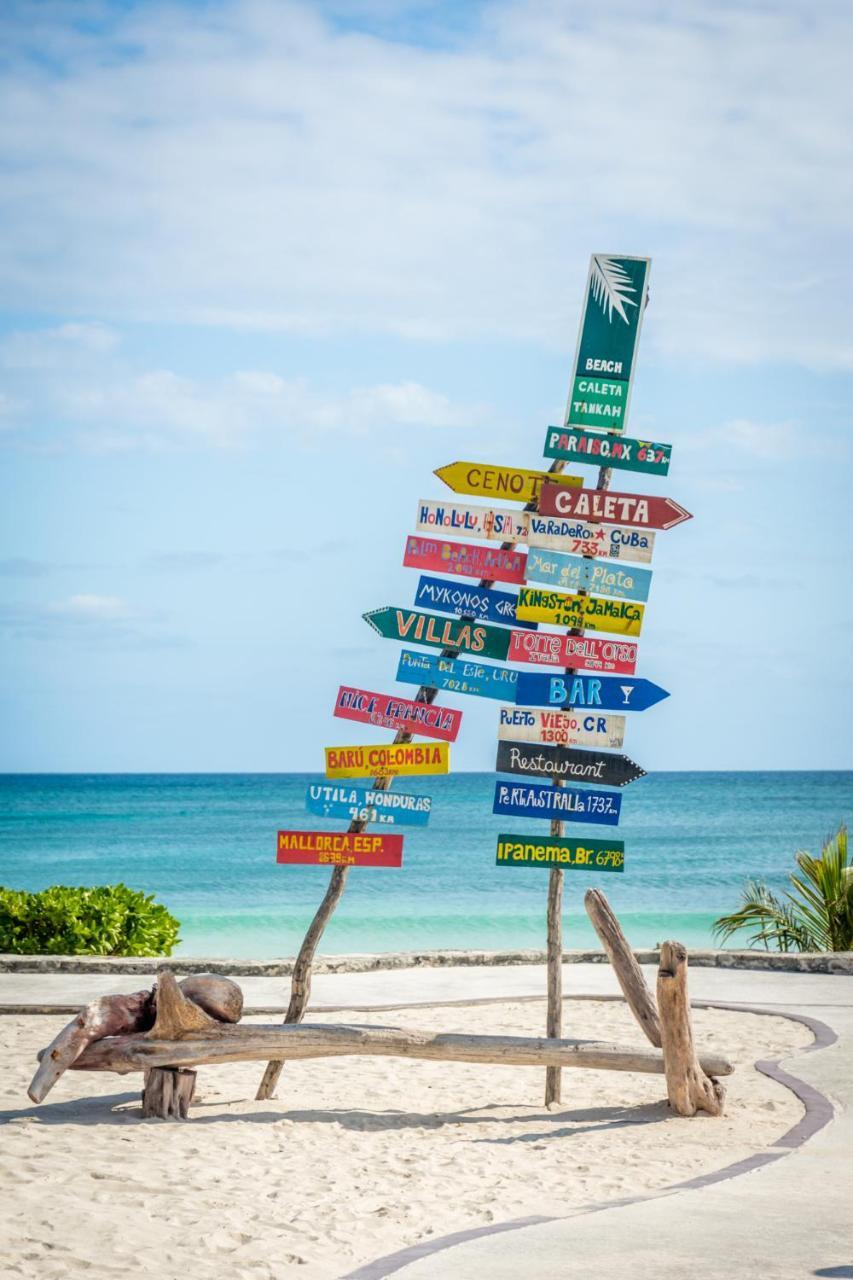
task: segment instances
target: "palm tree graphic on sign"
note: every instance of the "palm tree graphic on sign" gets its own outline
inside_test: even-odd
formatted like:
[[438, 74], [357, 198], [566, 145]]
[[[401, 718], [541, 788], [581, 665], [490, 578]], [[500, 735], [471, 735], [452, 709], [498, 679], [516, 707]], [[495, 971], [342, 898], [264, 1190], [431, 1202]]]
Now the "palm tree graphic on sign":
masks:
[[594, 255], [592, 259], [591, 280], [590, 286], [592, 295], [611, 323], [615, 310], [627, 325], [631, 322], [625, 310], [626, 306], [636, 307], [638, 303], [627, 295], [637, 292], [627, 272], [616, 258]]

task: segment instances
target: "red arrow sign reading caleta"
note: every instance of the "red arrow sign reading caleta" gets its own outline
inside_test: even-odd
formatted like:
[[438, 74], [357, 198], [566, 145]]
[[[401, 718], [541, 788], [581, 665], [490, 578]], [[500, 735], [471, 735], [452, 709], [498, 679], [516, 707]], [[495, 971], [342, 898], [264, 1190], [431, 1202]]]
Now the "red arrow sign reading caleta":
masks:
[[666, 530], [693, 517], [690, 513], [674, 500], [654, 496], [544, 484], [541, 491], [539, 508], [542, 515], [566, 516], [588, 521], [598, 521], [642, 528]]

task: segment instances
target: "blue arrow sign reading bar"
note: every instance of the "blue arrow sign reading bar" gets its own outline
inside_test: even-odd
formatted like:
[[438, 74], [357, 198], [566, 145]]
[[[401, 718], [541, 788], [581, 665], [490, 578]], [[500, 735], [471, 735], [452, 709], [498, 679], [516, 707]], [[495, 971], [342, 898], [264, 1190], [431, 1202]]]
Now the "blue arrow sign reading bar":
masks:
[[596, 708], [603, 710], [644, 711], [670, 695], [651, 681], [629, 677], [600, 677], [596, 676], [518, 672], [515, 703], [521, 706]]
[[583, 589], [593, 594], [640, 601], [647, 601], [653, 571], [631, 565], [530, 547], [525, 571], [527, 580], [548, 583], [561, 590], [575, 592]]
[[507, 626], [536, 629], [536, 623], [518, 621], [516, 617], [517, 596], [513, 593], [450, 581], [422, 574], [419, 580], [414, 603], [416, 607], [426, 607], [463, 617], [472, 617], [478, 621], [496, 622]]
[[515, 700], [515, 684], [519, 673], [508, 668], [482, 663], [477, 660], [463, 657], [452, 659], [403, 649], [400, 654], [396, 679], [400, 682], [437, 688], [442, 690], [491, 698], [506, 702]]
[[581, 790], [570, 788], [557, 788], [552, 785], [526, 782], [508, 783], [497, 781], [495, 787], [493, 813], [497, 814], [550, 820], [555, 819], [603, 825], [618, 825], [622, 800], [621, 795], [603, 790]]

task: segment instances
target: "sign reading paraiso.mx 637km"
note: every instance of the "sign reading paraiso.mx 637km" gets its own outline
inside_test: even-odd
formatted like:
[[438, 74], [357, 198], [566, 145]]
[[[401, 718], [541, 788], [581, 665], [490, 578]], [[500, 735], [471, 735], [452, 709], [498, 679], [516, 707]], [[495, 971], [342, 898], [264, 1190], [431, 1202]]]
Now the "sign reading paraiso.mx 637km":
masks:
[[588, 427], [601, 431], [623, 432], [626, 423], [633, 367], [641, 329], [651, 259], [616, 255], [596, 254], [591, 257], [586, 294], [577, 347], [573, 380], [566, 415], [566, 426]]
[[663, 476], [667, 475], [671, 458], [671, 445], [624, 437], [616, 437], [595, 432], [548, 426], [544, 455], [559, 460], [585, 463]]

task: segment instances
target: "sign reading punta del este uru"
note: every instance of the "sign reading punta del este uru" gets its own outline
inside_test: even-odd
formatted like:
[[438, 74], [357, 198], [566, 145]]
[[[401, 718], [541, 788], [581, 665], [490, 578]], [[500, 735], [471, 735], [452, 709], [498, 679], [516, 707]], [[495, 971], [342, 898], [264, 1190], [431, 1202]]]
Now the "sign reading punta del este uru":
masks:
[[580, 487], [583, 482], [580, 477], [549, 472], [468, 462], [455, 462], [435, 470], [435, 474], [455, 493], [482, 495], [526, 502], [534, 501], [538, 498], [542, 483], [548, 480], [562, 485]]
[[457, 738], [462, 718], [461, 711], [429, 703], [411, 700], [346, 686], [340, 686], [333, 713], [336, 717], [453, 742]]
[[524, 552], [479, 546], [411, 535], [407, 537], [403, 563], [407, 567], [484, 580], [521, 584], [525, 581], [526, 557]]
[[428, 654], [423, 654], [403, 649], [400, 654], [396, 679], [400, 682], [435, 688], [461, 694], [487, 697], [503, 701], [514, 697], [518, 672], [506, 667], [498, 667], [465, 658], [450, 658]]
[[543, 515], [555, 515], [618, 524], [622, 526], [665, 530], [692, 518], [692, 514], [671, 498], [594, 489], [566, 489], [546, 483], [541, 490], [540, 510]]
[[618, 793], [593, 789], [583, 790], [538, 783], [508, 783], [497, 781], [495, 787], [492, 813], [498, 815], [585, 823], [614, 826], [618, 824], [621, 808], [622, 798]]
[[382, 637], [451, 650], [458, 650], [506, 660], [511, 631], [504, 628], [452, 618], [445, 618], [413, 610], [386, 607], [363, 614], [364, 619]]
[[403, 835], [369, 835], [365, 833], [347, 833], [280, 830], [278, 834], [277, 862], [283, 864], [391, 867], [399, 868], [402, 864]]
[[516, 615], [517, 595], [508, 592], [466, 584], [451, 582], [423, 574], [419, 581], [414, 604], [420, 607], [431, 607], [458, 616], [505, 625], [536, 629], [536, 623], [517, 620]]
[[431, 797], [388, 790], [378, 790], [356, 786], [343, 786], [327, 784], [309, 784], [306, 794], [305, 803], [308, 812], [326, 818], [338, 818], [369, 823], [392, 825], [398, 824], [426, 826], [429, 820], [432, 802]]
[[581, 321], [572, 382], [566, 416], [567, 426], [589, 427], [603, 431], [623, 432], [627, 416], [634, 362], [642, 324], [651, 259], [597, 254], [592, 256], [587, 282], [586, 301]]
[[573, 709], [591, 708], [604, 710], [643, 711], [669, 696], [668, 692], [652, 682], [642, 678], [632, 680], [625, 677], [602, 677], [573, 674], [552, 675], [536, 672], [519, 672], [516, 684], [516, 706], [568, 707]]
[[519, 592], [516, 611], [519, 621], [537, 621], [568, 627], [586, 628], [618, 634], [635, 636], [640, 634], [645, 606], [640, 603], [617, 599], [606, 599], [585, 595], [570, 595], [538, 588], [522, 587]]
[[662, 476], [667, 475], [671, 459], [672, 445], [631, 438], [610, 436], [593, 431], [574, 430], [549, 426], [547, 430], [544, 456], [561, 460], [586, 463]]
[[565, 869], [580, 869], [596, 872], [624, 872], [624, 845], [622, 841], [577, 840], [561, 837], [551, 837], [536, 839], [514, 834], [500, 834], [497, 843], [496, 862], [497, 866], [534, 866]]
[[617, 749], [623, 747], [625, 730], [625, 717], [621, 715], [610, 715], [599, 712], [564, 710], [527, 710], [517, 707], [500, 709], [498, 738], [505, 741], [563, 744], [569, 746], [584, 746]]
[[582, 590], [595, 594], [621, 599], [647, 601], [653, 571], [630, 566], [613, 565], [581, 556], [535, 548], [531, 548], [527, 558], [526, 572], [528, 581], [543, 582], [560, 589], [575, 592]]
[[508, 656], [509, 661], [567, 668], [587, 669], [617, 675], [632, 675], [636, 668], [638, 645], [627, 641], [607, 640], [584, 636], [561, 635], [556, 633], [513, 631], [511, 635]]
[[615, 787], [623, 787], [644, 776], [646, 772], [632, 760], [623, 754], [603, 754], [597, 751], [584, 751], [560, 745], [536, 745], [519, 742], [499, 741], [496, 764], [496, 772], [519, 774]]
[[326, 776], [332, 778], [392, 777], [406, 775], [443, 774], [449, 772], [449, 747], [447, 743], [425, 744], [392, 743], [378, 746], [338, 746], [325, 748]]

